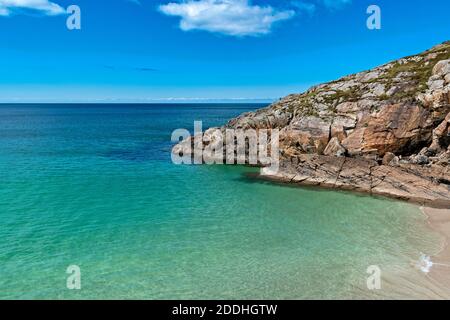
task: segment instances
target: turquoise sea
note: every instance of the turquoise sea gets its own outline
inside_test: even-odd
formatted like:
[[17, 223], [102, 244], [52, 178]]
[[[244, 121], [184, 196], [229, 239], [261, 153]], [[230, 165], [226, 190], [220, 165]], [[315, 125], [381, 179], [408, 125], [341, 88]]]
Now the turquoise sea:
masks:
[[[220, 125], [240, 113], [262, 107], [252, 104], [105, 105], [0, 105], [0, 299], [160, 299], [304, 299], [319, 298], [346, 299], [378, 297], [411, 297], [427, 278], [413, 266], [422, 253], [433, 254], [438, 250], [439, 238], [426, 227], [425, 218], [416, 206], [401, 202], [355, 194], [273, 184], [255, 178], [256, 168], [232, 166], [178, 166], [170, 163], [171, 132], [179, 127], [193, 130], [193, 120], [202, 120], [205, 127]], [[367, 268], [370, 264], [379, 266], [382, 272], [382, 290], [371, 291], [366, 288]], [[66, 289], [66, 269], [70, 264], [81, 267], [81, 290]]]

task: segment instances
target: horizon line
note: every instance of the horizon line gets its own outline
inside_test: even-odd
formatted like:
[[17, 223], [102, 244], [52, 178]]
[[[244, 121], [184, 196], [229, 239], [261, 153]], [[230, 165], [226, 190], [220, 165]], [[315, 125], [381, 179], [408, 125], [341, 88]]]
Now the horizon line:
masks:
[[106, 100], [102, 99], [84, 100], [32, 100], [12, 100], [0, 101], [0, 105], [9, 104], [157, 104], [198, 103], [270, 103], [278, 100], [281, 98], [227, 98], [223, 99], [219, 98], [210, 99], [206, 98], [204, 99], [150, 99], [138, 100], [118, 99]]
[[41, 102], [0, 102], [0, 106], [11, 105], [109, 105], [126, 105], [124, 104], [133, 105], [151, 105], [162, 104], [167, 105], [184, 104], [188, 105], [189, 104], [255, 104], [272, 103], [276, 100], [264, 100], [256, 101], [258, 100], [238, 101], [234, 101], [229, 100], [225, 101], [197, 101], [161, 102], [155, 102], [157, 101], [149, 102], [125, 102], [127, 101], [119, 102], [108, 102], [104, 101], [94, 102]]

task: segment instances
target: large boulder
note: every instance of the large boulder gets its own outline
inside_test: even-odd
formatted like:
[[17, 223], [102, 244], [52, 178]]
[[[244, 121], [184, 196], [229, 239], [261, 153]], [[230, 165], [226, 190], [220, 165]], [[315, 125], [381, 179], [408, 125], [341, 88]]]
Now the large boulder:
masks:
[[381, 157], [387, 152], [404, 153], [429, 140], [431, 134], [431, 130], [428, 126], [427, 120], [429, 112], [425, 109], [417, 105], [399, 104], [385, 106], [378, 112], [374, 112], [367, 118], [366, 123], [360, 124], [358, 128], [343, 141], [342, 145], [353, 154], [375, 153]]

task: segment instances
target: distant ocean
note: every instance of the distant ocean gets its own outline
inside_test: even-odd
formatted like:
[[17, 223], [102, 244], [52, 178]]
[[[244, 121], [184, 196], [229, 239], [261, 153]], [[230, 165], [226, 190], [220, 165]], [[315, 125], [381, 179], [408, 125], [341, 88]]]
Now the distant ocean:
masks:
[[[182, 104], [124, 105], [0, 105], [0, 298], [38, 299], [197, 299], [267, 299], [408, 297], [408, 288], [421, 284], [427, 277], [413, 266], [422, 253], [433, 254], [438, 250], [439, 238], [425, 226], [424, 217], [416, 206], [400, 202], [349, 193], [278, 185], [251, 178], [258, 169], [239, 166], [176, 166], [170, 160], [171, 132], [179, 127], [193, 130], [193, 120], [202, 120], [205, 127], [220, 125], [240, 113], [262, 107], [254, 104]], [[367, 290], [367, 267], [377, 265], [385, 281], [381, 290]], [[70, 264], [81, 267], [81, 290], [66, 289], [66, 269]]]

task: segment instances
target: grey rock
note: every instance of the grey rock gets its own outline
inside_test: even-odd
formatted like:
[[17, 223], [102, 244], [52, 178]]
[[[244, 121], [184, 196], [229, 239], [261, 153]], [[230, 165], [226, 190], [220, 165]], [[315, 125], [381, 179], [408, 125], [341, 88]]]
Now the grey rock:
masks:
[[412, 162], [419, 165], [424, 165], [429, 163], [429, 158], [427, 156], [423, 155], [418, 155], [413, 158]]

